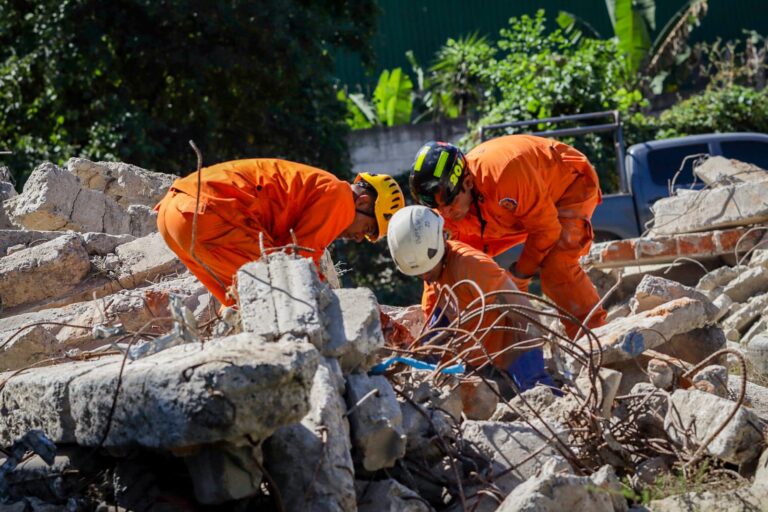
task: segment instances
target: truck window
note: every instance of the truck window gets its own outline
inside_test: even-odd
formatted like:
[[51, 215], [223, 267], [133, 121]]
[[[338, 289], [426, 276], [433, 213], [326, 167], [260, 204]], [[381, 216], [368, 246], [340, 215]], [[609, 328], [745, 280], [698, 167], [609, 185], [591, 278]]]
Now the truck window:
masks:
[[[656, 185], [667, 186], [669, 180], [671, 180], [677, 172], [684, 158], [689, 155], [700, 153], [709, 153], [709, 148], [707, 144], [697, 144], [695, 145], [690, 145], [651, 150], [648, 154], [648, 163], [652, 180]], [[683, 170], [675, 181], [676, 185], [680, 185], [689, 184], [693, 182], [692, 166], [695, 159], [688, 159]]]
[[768, 143], [756, 141], [722, 141], [721, 146], [722, 152], [724, 157], [754, 164], [764, 169], [768, 170]]

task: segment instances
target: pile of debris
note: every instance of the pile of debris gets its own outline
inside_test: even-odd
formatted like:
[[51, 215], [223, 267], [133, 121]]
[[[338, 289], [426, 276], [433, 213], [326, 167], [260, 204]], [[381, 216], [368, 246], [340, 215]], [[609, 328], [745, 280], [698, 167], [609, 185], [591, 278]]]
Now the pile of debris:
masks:
[[[549, 368], [563, 387], [558, 391], [542, 386], [517, 394], [508, 376], [492, 369], [493, 353], [469, 364], [459, 347], [480, 343], [493, 329], [424, 328], [420, 308], [381, 308], [369, 289], [338, 289], [319, 279], [310, 260], [278, 252], [242, 267], [237, 276], [238, 310], [221, 313], [198, 281], [189, 275], [155, 232], [152, 208], [173, 177], [128, 166], [72, 159], [63, 170], [49, 163], [37, 168], [20, 196], [0, 185], [8, 229], [0, 232], [0, 448], [0, 510], [92, 510], [103, 507], [137, 510], [201, 510], [219, 503], [228, 510], [451, 511], [643, 510], [695, 510], [738, 503], [741, 509], [768, 510], [768, 451], [764, 451], [768, 417], [767, 360], [768, 250], [762, 230], [740, 225], [768, 222], [768, 205], [759, 199], [765, 215], [737, 203], [744, 220], [710, 218], [706, 231], [680, 213], [663, 217], [662, 206], [725, 190], [723, 216], [740, 196], [738, 172], [715, 178], [705, 189], [659, 201], [656, 226], [648, 238], [598, 244], [586, 259], [610, 309], [610, 324], [567, 340], [558, 322], [565, 313], [546, 300], [518, 292], [505, 306], [482, 300], [460, 315], [465, 323], [492, 309], [527, 320], [537, 334], [522, 343], [547, 347]], [[768, 179], [757, 179], [749, 187], [768, 187]], [[735, 253], [731, 266], [722, 266], [722, 258]]]

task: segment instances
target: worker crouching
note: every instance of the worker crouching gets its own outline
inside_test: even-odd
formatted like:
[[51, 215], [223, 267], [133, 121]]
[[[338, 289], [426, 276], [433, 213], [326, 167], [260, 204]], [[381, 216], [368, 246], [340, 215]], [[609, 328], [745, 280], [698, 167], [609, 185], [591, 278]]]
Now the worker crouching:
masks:
[[313, 259], [317, 266], [326, 247], [338, 238], [375, 241], [386, 234], [389, 219], [404, 203], [403, 192], [391, 176], [361, 173], [352, 184], [341, 180], [328, 172], [305, 165], [278, 159], [248, 159], [222, 163], [202, 169], [174, 182], [165, 198], [157, 205], [159, 230], [169, 247], [191, 271], [222, 304], [229, 306], [236, 302], [228, 290], [237, 271], [243, 264], [260, 259], [263, 250], [288, 248]]
[[[504, 270], [488, 255], [462, 242], [444, 239], [444, 219], [428, 208], [421, 206], [408, 206], [396, 212], [389, 223], [387, 239], [390, 251], [397, 268], [404, 274], [421, 278], [424, 282], [422, 309], [430, 327], [448, 327], [476, 333], [482, 345], [471, 339], [459, 347], [451, 347], [444, 360], [461, 353], [462, 360], [479, 367], [490, 358], [495, 366], [508, 372], [521, 392], [538, 384], [555, 385], [544, 367], [543, 351], [540, 347], [523, 350], [514, 347], [531, 338], [526, 320], [520, 316], [508, 313], [500, 319], [501, 309], [493, 309], [494, 305], [515, 304], [519, 306], [530, 306], [528, 299], [519, 293], [508, 271]], [[482, 318], [469, 318], [458, 323], [459, 313], [480, 300], [482, 294], [486, 301], [486, 308]], [[445, 293], [437, 304], [441, 289], [447, 288], [453, 291], [448, 298]]]

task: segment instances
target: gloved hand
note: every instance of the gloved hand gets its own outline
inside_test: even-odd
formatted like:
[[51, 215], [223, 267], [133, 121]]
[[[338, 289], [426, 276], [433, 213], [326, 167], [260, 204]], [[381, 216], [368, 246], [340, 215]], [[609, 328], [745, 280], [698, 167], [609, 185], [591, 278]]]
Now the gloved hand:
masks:
[[512, 280], [519, 290], [527, 293], [532, 277], [533, 276], [522, 276], [517, 273], [516, 274], [515, 265], [514, 262], [509, 268]]

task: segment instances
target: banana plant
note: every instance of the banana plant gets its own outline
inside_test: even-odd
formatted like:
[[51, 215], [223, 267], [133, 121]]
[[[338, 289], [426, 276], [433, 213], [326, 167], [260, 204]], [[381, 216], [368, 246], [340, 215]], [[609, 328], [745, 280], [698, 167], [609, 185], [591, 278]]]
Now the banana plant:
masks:
[[409, 77], [403, 73], [401, 68], [397, 68], [391, 71], [386, 70], [381, 73], [371, 102], [361, 93], [349, 93], [340, 89], [337, 95], [338, 99], [346, 104], [348, 113], [347, 123], [353, 130], [382, 125], [390, 127], [410, 122], [413, 109], [413, 101], [412, 97], [413, 85]]

